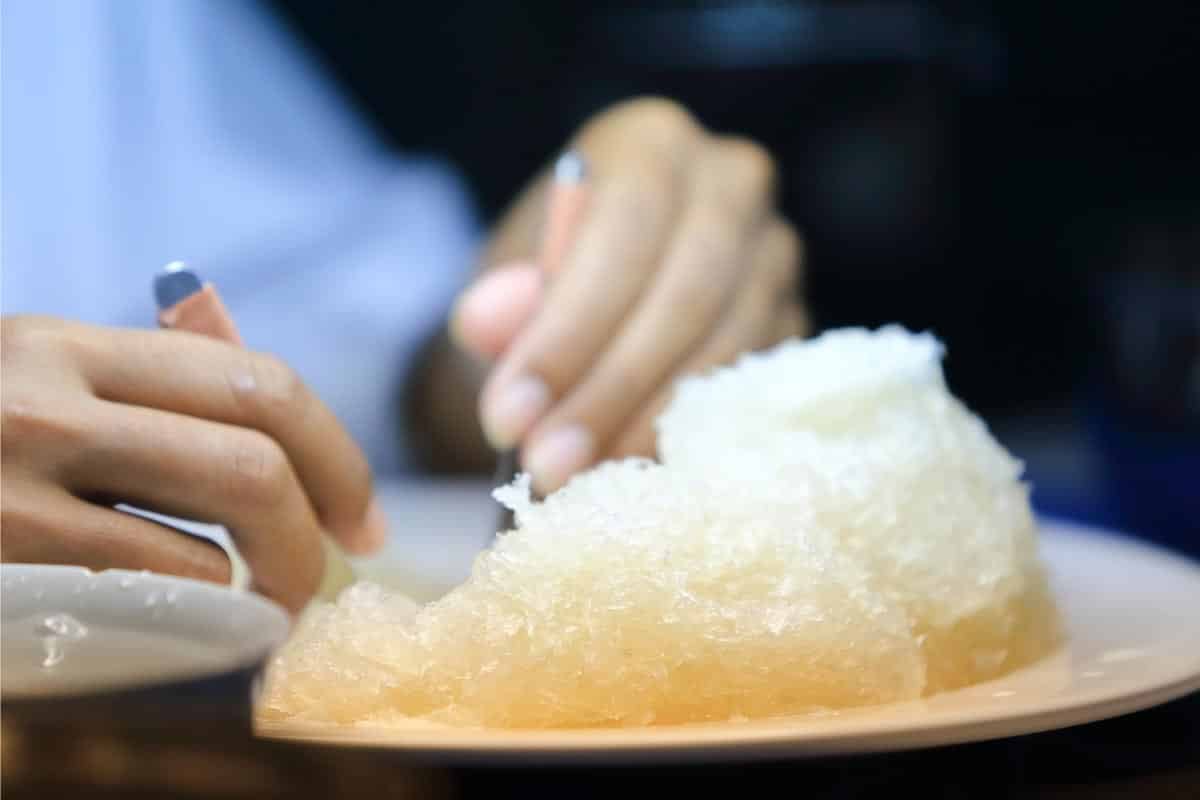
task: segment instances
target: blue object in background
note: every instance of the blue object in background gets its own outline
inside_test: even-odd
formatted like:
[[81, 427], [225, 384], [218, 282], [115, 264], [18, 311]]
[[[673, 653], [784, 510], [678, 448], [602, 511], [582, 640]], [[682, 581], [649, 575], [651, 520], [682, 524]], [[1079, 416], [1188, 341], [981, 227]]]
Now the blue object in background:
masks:
[[1128, 532], [1200, 558], [1200, 435], [1184, 431], [1140, 430], [1132, 420], [1116, 415], [1111, 408], [1098, 405], [1089, 410], [1087, 426], [1102, 463], [1102, 487], [1115, 525]]
[[1193, 220], [1156, 219], [1130, 229], [1115, 270], [1096, 284], [1102, 320], [1100, 355], [1082, 415], [1087, 436], [1099, 459], [1102, 488], [1118, 526], [1142, 537], [1200, 557], [1200, 269], [1200, 226]]

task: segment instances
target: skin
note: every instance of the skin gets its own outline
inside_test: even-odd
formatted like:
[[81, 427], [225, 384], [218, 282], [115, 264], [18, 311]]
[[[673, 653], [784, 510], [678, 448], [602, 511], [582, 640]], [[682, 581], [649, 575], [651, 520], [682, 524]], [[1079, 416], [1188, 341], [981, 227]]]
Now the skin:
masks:
[[[553, 490], [572, 472], [610, 456], [654, 455], [653, 418], [667, 401], [673, 380], [807, 330], [796, 296], [802, 255], [799, 238], [773, 207], [774, 170], [770, 157], [753, 142], [710, 134], [674, 102], [646, 98], [618, 105], [589, 122], [569, 143], [588, 158], [593, 198], [557, 278], [549, 285], [532, 262], [547, 183], [546, 175], [535, 178], [500, 221], [487, 245], [479, 278], [461, 297], [444, 329], [430, 342], [411, 386], [408, 409], [428, 461], [444, 468], [490, 468], [496, 447], [518, 446], [541, 491]], [[373, 502], [367, 460], [332, 414], [287, 365], [270, 356], [185, 332], [99, 327], [45, 317], [11, 316], [2, 321], [2, 559], [9, 561], [134, 568], [225, 583], [231, 566], [217, 548], [110, 507], [116, 501], [227, 526], [250, 565], [258, 589], [294, 611], [302, 608], [317, 587], [324, 567], [320, 536], [326, 533], [351, 551], [368, 552], [382, 543], [387, 527]], [[495, 418], [507, 390], [522, 381], [542, 386], [541, 401], [515, 425]], [[575, 436], [577, 462], [564, 467], [537, 456], [565, 430]]]
[[[775, 167], [768, 153], [752, 141], [710, 134], [676, 103], [651, 97], [621, 104], [592, 120], [569, 143], [588, 159], [593, 197], [567, 256], [552, 282], [545, 281], [533, 260], [548, 180], [540, 175], [504, 216], [484, 255], [482, 275], [463, 294], [451, 315], [450, 329], [431, 344], [414, 416], [425, 428], [426, 451], [436, 467], [480, 470], [494, 462], [493, 451], [517, 445], [539, 491], [551, 492], [576, 471], [608, 457], [654, 456], [653, 420], [668, 401], [674, 380], [733, 360], [739, 354], [808, 332], [808, 323], [798, 298], [803, 243], [774, 206]], [[514, 425], [488, 425], [508, 386], [529, 378], [545, 387], [543, 407]], [[583, 430], [585, 443], [576, 461], [562, 468], [538, 458], [538, 449], [564, 430]], [[479, 398], [477, 412], [464, 398]]]
[[222, 523], [232, 531], [255, 577], [256, 589], [297, 611], [317, 589], [324, 567], [320, 536], [324, 532], [354, 550], [368, 549], [382, 534], [380, 519], [371, 510], [371, 475], [365, 458], [332, 414], [287, 366], [275, 358], [190, 333], [98, 327], [43, 317], [14, 316], [3, 319], [3, 495], [1, 548], [4, 561], [77, 564], [99, 569], [114, 567], [142, 569], [220, 582], [229, 581], [230, 563], [216, 547], [110, 507], [112, 498], [182, 517]]

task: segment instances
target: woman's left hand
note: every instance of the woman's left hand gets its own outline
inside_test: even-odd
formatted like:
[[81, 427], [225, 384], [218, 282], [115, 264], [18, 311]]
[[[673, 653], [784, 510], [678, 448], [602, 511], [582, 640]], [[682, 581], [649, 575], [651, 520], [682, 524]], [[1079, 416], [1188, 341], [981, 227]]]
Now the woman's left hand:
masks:
[[664, 408], [676, 378], [732, 361], [743, 352], [759, 349], [808, 331], [798, 292], [803, 258], [802, 240], [774, 205], [776, 170], [770, 155], [756, 142], [709, 133], [677, 103], [643, 98], [618, 105], [590, 121], [569, 144], [588, 161], [589, 204], [553, 281], [546, 283], [533, 259], [549, 180], [541, 178], [518, 201], [494, 234], [484, 274], [460, 297], [451, 323], [457, 343], [475, 355], [494, 361], [479, 400], [483, 429], [496, 450], [520, 445], [523, 463], [540, 492], [554, 491], [574, 473], [604, 458], [655, 454], [654, 417]]

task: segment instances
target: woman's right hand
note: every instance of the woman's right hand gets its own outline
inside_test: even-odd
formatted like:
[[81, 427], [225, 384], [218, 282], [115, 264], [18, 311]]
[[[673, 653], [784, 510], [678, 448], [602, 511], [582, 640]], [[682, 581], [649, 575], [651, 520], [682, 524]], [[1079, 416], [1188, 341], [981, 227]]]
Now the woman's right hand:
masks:
[[10, 316], [2, 322], [2, 533], [0, 547], [3, 561], [72, 564], [94, 568], [141, 569], [227, 583], [231, 564], [217, 547], [111, 507], [120, 502], [174, 516], [226, 525], [254, 574], [255, 588], [296, 612], [318, 588], [324, 568], [321, 534], [326, 533], [354, 552], [367, 552], [382, 543], [386, 524], [372, 501], [371, 475], [366, 459], [329, 409], [317, 399], [290, 368], [276, 358], [186, 332], [99, 327], [44, 317]]

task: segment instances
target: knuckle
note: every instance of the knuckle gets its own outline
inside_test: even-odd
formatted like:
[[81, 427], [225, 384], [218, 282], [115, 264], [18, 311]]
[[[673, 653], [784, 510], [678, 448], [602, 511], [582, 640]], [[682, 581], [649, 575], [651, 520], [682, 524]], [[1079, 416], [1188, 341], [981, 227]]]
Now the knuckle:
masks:
[[278, 508], [286, 502], [293, 485], [292, 468], [285, 452], [271, 437], [255, 431], [247, 431], [232, 444], [229, 451], [230, 464], [226, 481], [226, 487], [231, 498], [236, 502], [263, 508]]
[[20, 359], [24, 356], [41, 356], [50, 350], [56, 349], [61, 346], [60, 328], [49, 318], [31, 315], [10, 315], [4, 317], [0, 338], [0, 352], [6, 365]]
[[5, 314], [0, 320], [0, 332], [6, 340], [11, 336], [17, 336], [27, 331], [40, 329], [57, 327], [62, 321], [52, 317], [35, 314], [16, 313], [14, 314]]
[[[83, 363], [101, 357], [112, 344], [109, 340], [110, 332], [95, 327], [75, 324], [61, 326], [48, 330], [55, 338], [55, 345], [70, 357], [75, 358], [77, 363]], [[142, 335], [157, 332], [137, 332]]]
[[664, 147], [674, 146], [700, 135], [702, 129], [695, 117], [686, 107], [677, 101], [667, 97], [647, 95], [629, 99], [614, 106], [608, 111], [598, 116], [588, 127], [588, 133], [603, 133], [617, 131], [636, 134], [643, 142]]
[[[260, 410], [272, 415], [283, 414], [291, 416], [302, 413], [307, 406], [308, 390], [298, 373], [279, 357], [269, 354], [251, 354], [250, 359], [250, 370], [253, 384], [252, 391], [245, 393], [251, 396]], [[246, 388], [245, 383], [235, 380], [234, 385], [240, 390]]]
[[19, 449], [22, 443], [34, 443], [40, 448], [69, 449], [78, 451], [87, 447], [92, 441], [92, 435], [83, 414], [71, 414], [53, 404], [19, 393], [5, 392], [0, 403], [0, 437], [5, 448], [13, 447]]
[[28, 349], [29, 342], [28, 335], [31, 328], [29, 317], [13, 315], [15, 316], [5, 316], [0, 324], [0, 351], [5, 362]]
[[753, 140], [741, 137], [727, 137], [722, 140], [721, 149], [731, 171], [737, 178], [738, 185], [746, 192], [754, 197], [769, 197], [773, 195], [778, 178], [778, 169], [774, 158], [764, 146]]
[[669, 139], [678, 139], [693, 136], [698, 132], [699, 126], [694, 116], [684, 105], [673, 99], [660, 96], [641, 96], [630, 101], [626, 111], [640, 123]]

